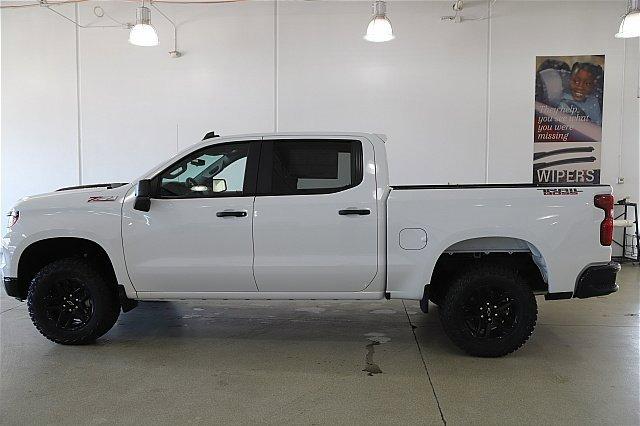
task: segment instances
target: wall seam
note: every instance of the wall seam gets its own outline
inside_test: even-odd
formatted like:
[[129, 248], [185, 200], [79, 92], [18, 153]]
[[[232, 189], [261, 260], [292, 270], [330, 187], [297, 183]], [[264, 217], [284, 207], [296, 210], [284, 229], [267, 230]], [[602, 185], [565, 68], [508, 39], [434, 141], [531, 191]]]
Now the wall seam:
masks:
[[279, 121], [278, 112], [278, 95], [279, 87], [278, 64], [279, 59], [278, 40], [278, 28], [279, 24], [278, 13], [278, 0], [274, 0], [274, 5], [274, 49], [274, 102], [273, 106], [274, 110], [274, 114], [273, 118], [274, 122], [274, 132], [278, 132], [278, 119]]
[[[619, 178], [623, 177], [623, 160], [622, 160], [624, 140], [624, 132], [625, 130], [624, 125], [625, 121], [624, 119], [625, 107], [624, 109], [625, 101], [625, 87], [626, 79], [627, 57], [627, 40], [623, 38], [623, 59], [621, 90], [620, 124], [620, 134], [618, 152], [618, 174], [615, 180], [619, 183]], [[602, 163], [601, 166], [602, 170]]]
[[491, 0], [487, 0], [487, 49], [486, 53], [487, 57], [486, 76], [486, 94], [485, 117], [486, 132], [485, 149], [485, 183], [489, 183], [489, 161], [490, 139], [490, 95], [491, 73], [491, 42], [492, 2]]
[[[78, 25], [75, 25], [75, 42], [76, 76], [76, 96], [77, 118], [77, 142], [78, 174], [78, 184], [83, 185], [83, 164], [82, 141], [82, 121], [81, 98], [81, 78], [80, 74], [81, 70], [80, 63], [80, 50], [79, 29]], [[74, 4], [75, 21], [79, 23], [79, 3]]]

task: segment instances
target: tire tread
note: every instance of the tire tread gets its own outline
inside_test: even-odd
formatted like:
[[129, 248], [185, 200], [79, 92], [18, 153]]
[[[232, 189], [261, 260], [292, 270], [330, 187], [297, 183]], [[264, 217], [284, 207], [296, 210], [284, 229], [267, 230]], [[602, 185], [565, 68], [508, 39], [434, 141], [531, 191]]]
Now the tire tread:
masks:
[[[91, 343], [111, 329], [117, 320], [120, 312], [120, 307], [114, 286], [109, 284], [96, 267], [86, 260], [81, 258], [64, 258], [53, 262], [47, 265], [36, 274], [29, 284], [27, 303], [29, 315], [36, 329], [46, 338], [56, 343], [66, 345], [79, 345]], [[84, 334], [78, 334], [71, 336], [54, 335], [41, 324], [36, 312], [36, 307], [38, 294], [37, 289], [38, 285], [50, 275], [65, 270], [79, 271], [88, 281], [92, 281], [95, 287], [92, 291], [97, 293], [94, 297], [94, 304], [96, 299], [102, 304], [102, 315], [98, 318], [95, 327]]]
[[[439, 310], [440, 319], [445, 332], [455, 345], [470, 355], [482, 357], [500, 357], [512, 353], [524, 345], [533, 333], [537, 320], [537, 304], [533, 292], [526, 282], [519, 274], [516, 268], [509, 265], [490, 263], [480, 263], [471, 266], [455, 278], [445, 295]], [[492, 348], [484, 348], [469, 339], [461, 329], [455, 326], [456, 322], [456, 313], [453, 308], [462, 297], [464, 291], [478, 279], [486, 279], [487, 276], [511, 281], [516, 291], [524, 292], [525, 298], [524, 310], [522, 319], [525, 323], [524, 328], [518, 331], [518, 339], [506, 339], [505, 342], [514, 340], [513, 344]]]

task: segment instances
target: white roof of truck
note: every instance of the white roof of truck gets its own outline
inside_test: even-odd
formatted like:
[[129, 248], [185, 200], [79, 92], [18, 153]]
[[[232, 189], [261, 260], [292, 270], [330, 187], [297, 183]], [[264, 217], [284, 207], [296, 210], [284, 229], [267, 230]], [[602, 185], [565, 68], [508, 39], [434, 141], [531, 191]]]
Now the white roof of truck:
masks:
[[272, 137], [288, 137], [297, 136], [309, 138], [310, 137], [328, 137], [326, 136], [334, 137], [338, 136], [351, 137], [361, 137], [374, 136], [385, 142], [387, 141], [387, 135], [383, 134], [364, 132], [271, 132], [267, 133], [251, 133], [245, 134], [223, 135], [216, 136], [222, 139], [234, 139]]

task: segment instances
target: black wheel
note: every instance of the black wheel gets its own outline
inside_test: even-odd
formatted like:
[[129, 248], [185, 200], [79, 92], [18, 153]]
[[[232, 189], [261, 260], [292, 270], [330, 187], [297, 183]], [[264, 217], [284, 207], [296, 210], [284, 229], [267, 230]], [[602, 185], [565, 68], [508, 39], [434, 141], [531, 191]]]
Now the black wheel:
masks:
[[505, 266], [484, 264], [477, 266], [463, 273], [453, 281], [444, 298], [439, 310], [441, 322], [446, 333], [456, 345], [469, 354], [482, 357], [498, 357], [511, 353], [523, 345], [533, 332], [537, 318], [537, 305], [533, 292], [515, 269]]
[[83, 259], [69, 258], [56, 261], [43, 268], [33, 279], [30, 284], [27, 301], [29, 314], [35, 326], [42, 335], [56, 343], [65, 344], [84, 344], [92, 342], [105, 333], [116, 323], [120, 309], [115, 286], [109, 284], [99, 272]]

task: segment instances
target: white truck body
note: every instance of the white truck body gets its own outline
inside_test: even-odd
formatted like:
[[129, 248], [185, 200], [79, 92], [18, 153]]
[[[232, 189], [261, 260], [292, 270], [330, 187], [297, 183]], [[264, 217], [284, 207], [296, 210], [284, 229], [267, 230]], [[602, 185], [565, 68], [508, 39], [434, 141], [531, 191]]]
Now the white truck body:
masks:
[[[7, 231], [2, 243], [2, 269], [7, 289], [14, 285], [13, 295], [23, 298], [36, 269], [25, 266], [39, 262], [34, 257], [24, 258], [35, 245], [62, 239], [95, 244], [106, 254], [116, 279], [130, 300], [197, 299], [370, 299], [395, 298], [421, 300], [428, 296], [424, 286], [433, 285], [438, 263], [454, 256], [479, 257], [485, 255], [524, 256], [536, 266], [534, 292], [552, 299], [574, 297], [578, 278], [588, 267], [609, 265], [612, 247], [601, 244], [601, 228], [606, 212], [594, 205], [595, 196], [612, 193], [610, 186], [535, 186], [530, 184], [425, 186], [390, 186], [384, 139], [377, 135], [356, 133], [295, 133], [248, 135], [208, 139], [192, 146], [128, 184], [71, 189], [25, 198], [13, 208], [19, 218]], [[262, 175], [252, 157], [271, 141], [353, 141], [361, 147], [356, 163], [362, 177], [356, 184], [334, 192], [287, 195], [260, 193]], [[150, 197], [148, 211], [136, 209], [136, 187], [141, 180], [155, 179], [173, 164], [204, 148], [245, 141], [251, 144], [245, 169], [255, 172], [255, 189], [239, 194], [192, 198]]]
[[[131, 299], [239, 298], [244, 299], [381, 299], [387, 291], [390, 297], [420, 300], [441, 255], [454, 252], [532, 252], [552, 293], [573, 292], [578, 275], [586, 266], [610, 262], [611, 248], [598, 243], [603, 212], [593, 206], [594, 195], [612, 193], [609, 186], [584, 186], [548, 195], [548, 189], [531, 185], [473, 185], [389, 187], [384, 140], [373, 134], [302, 134], [251, 135], [202, 141], [140, 177], [150, 178], [179, 158], [208, 145], [255, 138], [300, 139], [318, 138], [355, 139], [363, 142], [364, 176], [361, 185], [334, 194], [165, 200], [153, 200], [150, 212], [134, 211], [135, 182], [112, 189], [82, 188], [27, 197], [16, 206], [21, 218], [3, 239], [3, 276], [16, 278], [21, 253], [34, 242], [52, 238], [71, 237], [86, 239], [99, 244], [109, 256], [118, 279]], [[367, 216], [337, 216], [338, 209], [350, 207], [369, 208], [373, 213]], [[216, 218], [216, 210], [247, 210], [247, 217]], [[109, 201], [88, 201], [93, 197], [106, 197]], [[403, 238], [414, 244], [401, 247]], [[225, 246], [212, 245], [212, 238]]]

